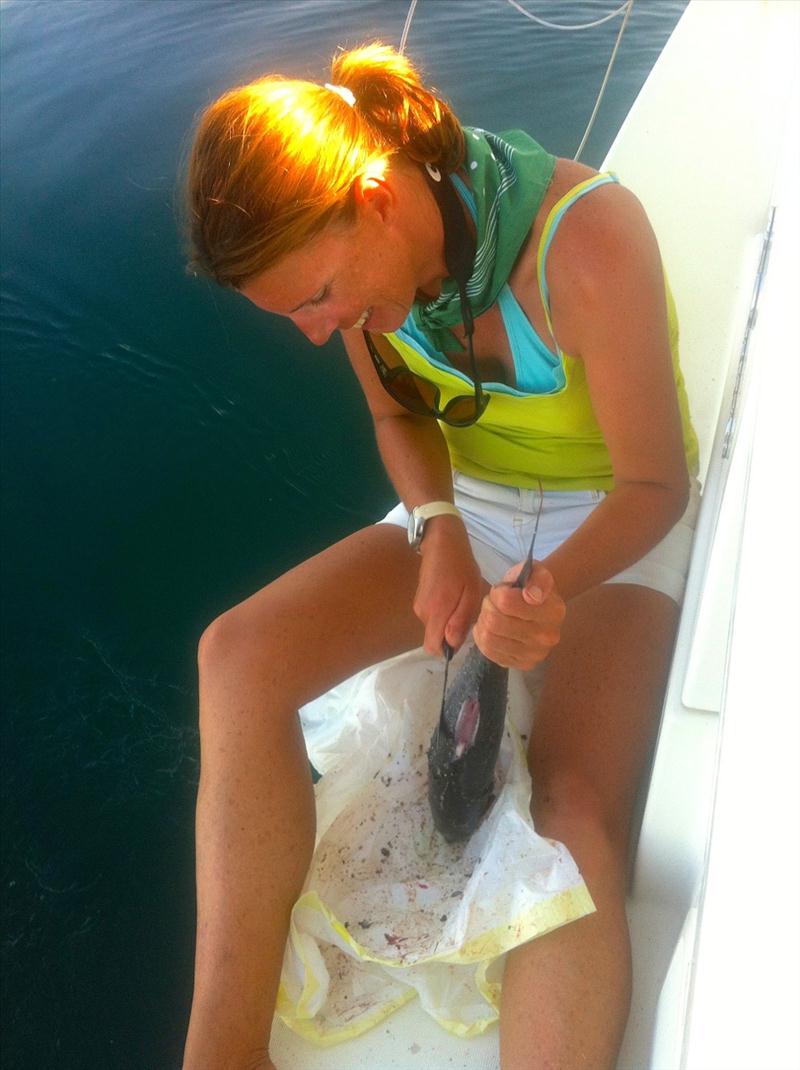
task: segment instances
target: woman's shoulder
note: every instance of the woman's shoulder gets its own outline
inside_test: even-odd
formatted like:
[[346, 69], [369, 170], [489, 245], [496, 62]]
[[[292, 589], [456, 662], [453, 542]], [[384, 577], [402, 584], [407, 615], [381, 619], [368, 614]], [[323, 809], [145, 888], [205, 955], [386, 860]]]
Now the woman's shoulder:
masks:
[[551, 182], [542, 205], [542, 209], [548, 209], [576, 185], [599, 174], [597, 170], [585, 164], [571, 159], [557, 157]]
[[[611, 234], [632, 215], [636, 216], [643, 215], [640, 203], [633, 193], [617, 180], [603, 185], [594, 186], [587, 195], [573, 201], [559, 223], [559, 231], [563, 234], [570, 232], [574, 238], [590, 230], [596, 238], [597, 232], [605, 227]], [[569, 159], [557, 158], [553, 177], [534, 221], [533, 231], [541, 233], [553, 208], [571, 192], [589, 180], [600, 176], [601, 172], [587, 165]]]
[[[619, 182], [615, 181], [593, 187], [587, 194], [573, 201], [558, 221], [558, 229], [548, 253], [547, 275], [551, 290], [557, 289], [560, 275], [570, 286], [593, 287], [604, 283], [610, 266], [623, 259], [634, 264], [637, 252], [654, 248], [654, 237], [645, 210], [634, 193]], [[537, 249], [547, 221], [554, 207], [577, 186], [601, 173], [591, 167], [568, 159], [558, 159], [551, 184], [534, 224], [535, 245]]]
[[[560, 345], [565, 351], [578, 355], [581, 351], [582, 320], [615, 303], [617, 292], [627, 289], [629, 280], [636, 279], [644, 286], [661, 276], [660, 258], [656, 241], [644, 209], [635, 194], [619, 182], [609, 182], [592, 188], [584, 196], [571, 202], [569, 208], [560, 216], [557, 229], [547, 247], [546, 276], [550, 307]], [[548, 218], [557, 204], [575, 187], [600, 174], [595, 169], [571, 160], [558, 158], [550, 186], [535, 220], [527, 246], [524, 270], [532, 280], [538, 276], [537, 257]]]

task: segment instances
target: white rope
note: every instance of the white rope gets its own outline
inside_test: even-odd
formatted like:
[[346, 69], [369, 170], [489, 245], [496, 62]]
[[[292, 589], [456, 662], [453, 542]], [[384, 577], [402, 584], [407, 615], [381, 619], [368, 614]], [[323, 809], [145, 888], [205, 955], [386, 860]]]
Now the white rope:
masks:
[[402, 54], [404, 53], [411, 24], [418, 0], [411, 0], [402, 33], [399, 48], [399, 53]]
[[578, 160], [584, 148], [594, 124], [614, 64], [618, 49], [632, 9], [634, 0], [627, 0], [625, 14], [610, 59], [597, 99], [585, 131], [573, 160]]
[[559, 30], [570, 31], [577, 31], [592, 28], [600, 25], [622, 13], [629, 5], [629, 0], [627, 0], [616, 10], [593, 22], [582, 24], [565, 25], [553, 23], [533, 14], [525, 9], [517, 0], [508, 0], [509, 4], [526, 17], [535, 22], [546, 27]]
[[[535, 22], [549, 28], [566, 31], [576, 31], [588, 29], [601, 25], [624, 12], [624, 17], [590, 118], [573, 160], [578, 160], [585, 146], [595, 122], [627, 23], [635, 0], [626, 0], [619, 8], [597, 20], [586, 24], [565, 25], [553, 23], [534, 15], [528, 11], [516, 0], [508, 0], [509, 4], [526, 17]], [[412, 21], [418, 0], [411, 0], [402, 33], [399, 48], [400, 55], [404, 53]]]

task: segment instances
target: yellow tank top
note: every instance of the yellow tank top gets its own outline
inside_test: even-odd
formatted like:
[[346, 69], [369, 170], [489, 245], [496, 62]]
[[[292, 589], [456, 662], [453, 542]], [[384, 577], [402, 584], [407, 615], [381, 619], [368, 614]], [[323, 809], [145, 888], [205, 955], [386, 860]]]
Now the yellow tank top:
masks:
[[[484, 384], [484, 390], [492, 399], [478, 423], [466, 428], [455, 428], [440, 422], [454, 468], [470, 476], [511, 486], [552, 490], [610, 490], [614, 483], [610, 458], [592, 407], [582, 361], [566, 355], [558, 348], [559, 366], [554, 369], [554, 387], [545, 393], [530, 393], [511, 389], [501, 384]], [[423, 344], [425, 340], [404, 330], [385, 336], [411, 370], [439, 387], [441, 409], [452, 398], [470, 391], [469, 380]], [[680, 367], [678, 319], [672, 295], [665, 278], [670, 346], [688, 467], [692, 475], [698, 472], [698, 442], [689, 415], [688, 400]], [[539, 285], [548, 325], [552, 333], [545, 267], [546, 255], [559, 222], [570, 205], [601, 183], [615, 180], [614, 176], [600, 174], [576, 186], [561, 198], [548, 214], [537, 255]], [[545, 354], [547, 350], [528, 325]]]

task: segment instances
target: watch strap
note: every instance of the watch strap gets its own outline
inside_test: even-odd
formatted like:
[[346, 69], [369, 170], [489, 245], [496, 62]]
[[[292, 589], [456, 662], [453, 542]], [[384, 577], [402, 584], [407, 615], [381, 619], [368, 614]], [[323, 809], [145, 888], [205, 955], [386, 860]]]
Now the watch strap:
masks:
[[415, 515], [423, 520], [427, 520], [439, 515], [448, 514], [460, 517], [460, 512], [456, 506], [450, 502], [446, 501], [432, 501], [416, 507], [412, 510]]

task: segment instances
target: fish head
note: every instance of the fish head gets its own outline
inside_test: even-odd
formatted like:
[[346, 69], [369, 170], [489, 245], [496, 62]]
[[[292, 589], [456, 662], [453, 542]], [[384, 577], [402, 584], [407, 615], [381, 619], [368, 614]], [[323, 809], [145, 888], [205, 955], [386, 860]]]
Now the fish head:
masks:
[[470, 793], [468, 785], [463, 784], [462, 777], [450, 775], [435, 779], [431, 777], [429, 781], [429, 798], [435, 826], [448, 842], [459, 842], [467, 839], [474, 833], [495, 798], [492, 790], [483, 790], [477, 794]]

